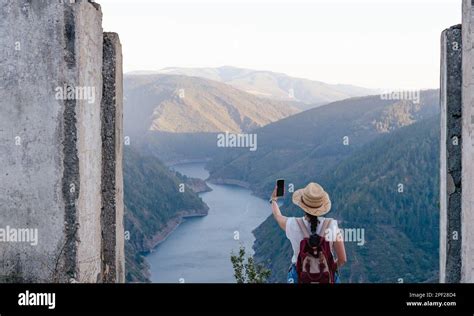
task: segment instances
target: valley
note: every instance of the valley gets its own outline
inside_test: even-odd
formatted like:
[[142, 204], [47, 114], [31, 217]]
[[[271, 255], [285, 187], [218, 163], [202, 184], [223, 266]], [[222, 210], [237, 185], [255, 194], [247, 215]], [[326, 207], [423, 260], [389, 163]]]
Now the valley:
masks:
[[[255, 240], [252, 231], [266, 219], [270, 212], [267, 201], [251, 195], [250, 191], [236, 186], [228, 185], [208, 184], [213, 190], [199, 195], [205, 204], [209, 206], [208, 214], [204, 217], [186, 218], [165, 241], [153, 249], [146, 257], [150, 267], [150, 281], [160, 283], [235, 283], [230, 259], [231, 252], [238, 252], [240, 245], [245, 246], [249, 254], [253, 253], [252, 247]], [[196, 163], [171, 166], [172, 169], [193, 178], [206, 179], [208, 174], [204, 168], [204, 164]]]
[[[147, 282], [149, 278], [149, 267], [143, 257], [166, 238], [186, 217], [195, 216], [204, 216], [208, 214], [208, 207], [190, 187], [194, 186], [199, 188], [201, 192], [211, 189], [204, 183], [198, 180], [193, 180], [178, 173], [172, 172], [155, 157], [141, 154], [134, 147], [125, 147], [124, 160], [125, 226], [126, 235], [131, 236], [126, 242], [126, 256], [127, 282]], [[180, 187], [187, 183], [185, 191], [180, 193]]]
[[[206, 177], [207, 185], [235, 185], [250, 189], [258, 197], [268, 199], [276, 179], [282, 178], [296, 190], [312, 180], [321, 183], [330, 194], [333, 202], [332, 217], [338, 219], [340, 227], [364, 233], [364, 243], [348, 242], [346, 246], [349, 257], [348, 265], [341, 271], [344, 282], [418, 282], [434, 280], [437, 274], [438, 229], [438, 160], [439, 90], [420, 91], [419, 100], [395, 100], [375, 95], [350, 98], [302, 111], [283, 98], [260, 98], [254, 102], [253, 95], [225, 82], [234, 80], [236, 75], [231, 71], [230, 79], [220, 70], [216, 70], [220, 77], [210, 84], [209, 71], [205, 83], [201, 82], [202, 68], [193, 76], [183, 79], [184, 71], [170, 71], [171, 75], [141, 75], [126, 83], [126, 133], [132, 136], [134, 146], [141, 155], [162, 161], [169, 166], [179, 162], [204, 162], [209, 173]], [[283, 233], [269, 216], [253, 232], [255, 239], [253, 246], [256, 260], [272, 270], [270, 282], [284, 282], [292, 249]], [[151, 231], [160, 231], [166, 223], [183, 217], [179, 210], [194, 209], [191, 205], [199, 205], [202, 210], [207, 206], [195, 193], [188, 195], [180, 208], [173, 198], [160, 206], [154, 207], [156, 196], [175, 195], [170, 189], [157, 184], [160, 180], [158, 175], [147, 186], [156, 186], [154, 191], [142, 192], [142, 200], [151, 202], [140, 210], [135, 208], [136, 214], [154, 208], [148, 222], [158, 218], [162, 223], [161, 228], [155, 224]], [[258, 144], [253, 151], [248, 148], [226, 145], [218, 146], [217, 138], [225, 132], [258, 135]], [[291, 193], [282, 202], [282, 211], [289, 216], [301, 216], [301, 212], [290, 203]], [[185, 82], [196, 84], [198, 78], [196, 97], [185, 88], [185, 102], [175, 92]], [[205, 198], [207, 187], [197, 180], [187, 180], [189, 185]], [[183, 176], [164, 170], [178, 181], [187, 181]], [[140, 223], [143, 219], [131, 218], [130, 223]], [[163, 115], [166, 105], [173, 115]], [[232, 88], [212, 90], [225, 84]], [[187, 110], [195, 107], [194, 101], [202, 111]], [[263, 101], [268, 107], [256, 106]], [[233, 100], [227, 106], [222, 100]], [[217, 106], [213, 112], [206, 106]], [[147, 231], [139, 238], [146, 240]], [[157, 282], [165, 279], [151, 277]], [[226, 93], [237, 95], [235, 99]]]

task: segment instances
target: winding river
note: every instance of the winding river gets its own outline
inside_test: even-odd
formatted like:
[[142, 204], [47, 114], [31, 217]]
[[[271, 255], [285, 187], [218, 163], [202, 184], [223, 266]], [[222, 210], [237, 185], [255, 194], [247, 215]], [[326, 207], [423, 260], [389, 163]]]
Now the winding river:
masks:
[[[169, 235], [147, 258], [151, 268], [151, 281], [157, 283], [230, 283], [235, 282], [230, 257], [232, 252], [238, 252], [240, 245], [244, 245], [249, 255], [253, 253], [252, 246], [255, 240], [252, 231], [264, 221], [271, 213], [268, 202], [252, 195], [249, 190], [234, 186], [225, 185], [207, 184], [213, 191], [200, 194], [201, 198], [210, 208], [208, 216], [202, 217], [188, 218]], [[190, 177], [205, 179], [210, 175], [204, 168], [204, 163], [190, 163], [174, 166], [173, 169]]]

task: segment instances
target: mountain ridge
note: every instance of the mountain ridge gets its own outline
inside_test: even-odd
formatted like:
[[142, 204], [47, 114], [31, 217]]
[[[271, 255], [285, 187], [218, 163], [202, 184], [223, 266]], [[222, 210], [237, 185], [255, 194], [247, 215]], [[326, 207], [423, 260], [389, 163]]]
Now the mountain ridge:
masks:
[[[291, 76], [284, 73], [276, 72], [265, 70], [258, 70], [228, 66], [220, 67], [198, 67], [194, 68], [190, 67], [186, 68], [182, 67], [168, 67], [160, 70], [144, 73], [184, 75], [194, 77], [204, 78], [225, 83], [246, 92], [259, 96], [272, 99], [297, 102], [303, 103], [299, 108], [303, 110], [314, 107], [348, 98], [359, 96], [373, 95], [381, 92], [377, 89], [371, 89], [348, 84], [331, 84], [321, 81]], [[132, 72], [127, 75], [143, 74], [143, 72]]]
[[223, 83], [201, 78], [176, 75], [144, 75], [126, 76], [124, 80], [125, 92], [125, 128], [127, 132], [139, 132], [154, 131], [178, 133], [215, 132], [223, 132], [227, 131], [235, 133], [246, 132], [293, 114], [299, 111], [292, 103], [259, 98], [239, 90]]
[[244, 149], [229, 149], [218, 153], [213, 161], [208, 164], [210, 172], [210, 179], [229, 179], [247, 182], [252, 184], [252, 189], [258, 194], [268, 191], [273, 185], [274, 178], [291, 178], [302, 170], [316, 176], [320, 175], [325, 168], [330, 168], [358, 148], [371, 141], [381, 134], [392, 132], [402, 127], [439, 113], [438, 102], [439, 95], [437, 90], [430, 90], [421, 92], [421, 99], [419, 104], [404, 100], [383, 100], [375, 96], [361, 97], [344, 100], [296, 114], [292, 116], [267, 125], [255, 131], [258, 136], [258, 152], [250, 152]]

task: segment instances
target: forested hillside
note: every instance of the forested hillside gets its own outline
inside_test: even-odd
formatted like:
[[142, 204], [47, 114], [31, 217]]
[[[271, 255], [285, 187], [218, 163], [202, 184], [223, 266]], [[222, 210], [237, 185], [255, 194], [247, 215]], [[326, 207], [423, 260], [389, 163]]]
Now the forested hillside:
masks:
[[301, 111], [291, 102], [261, 98], [220, 82], [202, 78], [174, 75], [127, 75], [124, 80], [124, 102], [125, 129], [134, 135], [149, 131], [177, 133], [230, 132], [245, 132], [271, 123]]
[[[298, 183], [301, 184], [311, 181], [316, 181], [322, 184], [330, 194], [333, 207], [329, 216], [338, 219], [342, 228], [365, 229], [365, 245], [359, 246], [354, 242], [347, 242], [348, 264], [341, 270], [344, 282], [412, 282], [435, 281], [438, 268], [439, 228], [438, 176], [439, 170], [439, 120], [437, 116], [390, 133], [382, 135], [359, 149], [333, 167], [323, 171], [321, 175], [316, 177], [302, 169]], [[284, 282], [291, 256], [291, 247], [284, 234], [277, 226], [272, 218], [268, 218], [255, 232], [256, 238], [255, 250], [258, 260], [266, 263], [272, 270], [272, 281]], [[291, 194], [287, 195], [282, 211], [289, 216], [302, 216], [302, 212], [290, 202]]]
[[379, 97], [375, 96], [356, 98], [345, 100], [300, 113], [254, 131], [258, 137], [258, 151], [252, 152], [247, 149], [225, 148], [217, 152], [214, 159], [209, 165], [211, 179], [232, 179], [247, 182], [256, 194], [263, 195], [273, 187], [276, 178], [293, 179], [294, 183], [299, 183], [304, 180], [303, 176], [321, 177], [326, 170], [334, 168], [341, 161], [382, 134], [389, 133], [434, 115], [439, 112], [438, 90], [422, 91], [420, 103], [404, 100], [383, 100]]
[[125, 229], [130, 238], [126, 243], [126, 277], [128, 282], [140, 282], [147, 281], [147, 267], [142, 254], [149, 251], [178, 224], [182, 216], [195, 215], [206, 215], [208, 207], [190, 188], [186, 188], [185, 192], [179, 192], [179, 185], [187, 182], [187, 178], [177, 173], [172, 172], [156, 158], [139, 154], [133, 147], [126, 146], [124, 154], [124, 191], [125, 209]]

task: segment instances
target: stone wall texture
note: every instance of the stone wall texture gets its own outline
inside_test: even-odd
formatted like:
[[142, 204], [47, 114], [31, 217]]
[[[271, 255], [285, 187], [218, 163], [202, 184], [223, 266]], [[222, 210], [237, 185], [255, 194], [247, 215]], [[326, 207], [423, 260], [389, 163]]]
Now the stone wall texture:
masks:
[[441, 129], [440, 204], [440, 282], [459, 283], [474, 283], [474, 68], [474, 8], [472, 0], [462, 0], [462, 24], [446, 30], [442, 33], [441, 48]]
[[102, 218], [102, 229], [104, 233], [102, 242], [103, 258], [103, 276], [105, 282], [113, 282], [114, 280], [125, 281], [124, 242], [124, 226], [123, 221], [124, 215], [122, 162], [123, 152], [123, 78], [121, 46], [118, 35], [114, 33], [104, 33], [103, 60], [103, 87], [104, 94], [102, 100], [102, 155], [103, 159], [102, 180], [102, 197], [103, 201]]
[[441, 37], [441, 87], [440, 91], [441, 115], [441, 151], [440, 198], [440, 281], [450, 283], [460, 282], [461, 270], [461, 206], [462, 140], [461, 100], [462, 82], [462, 43], [461, 24], [445, 30]]

